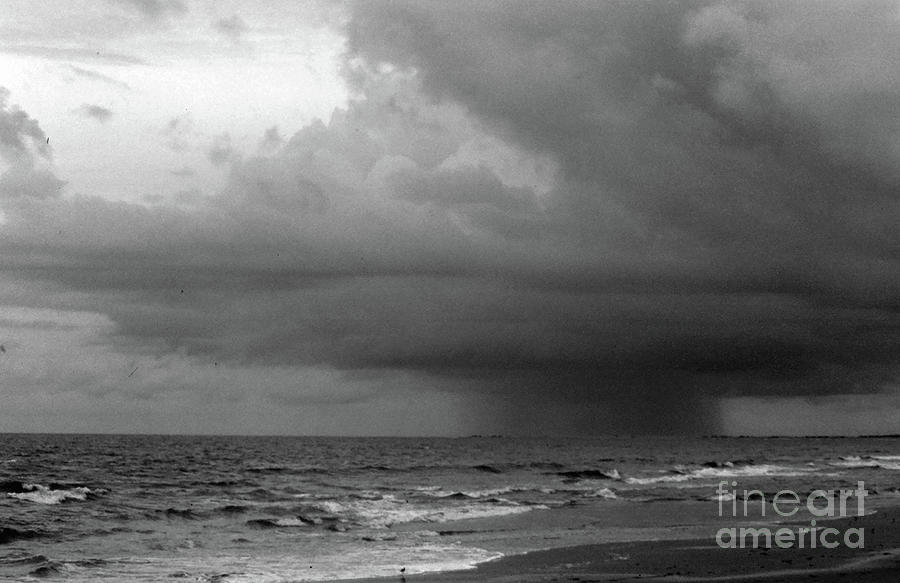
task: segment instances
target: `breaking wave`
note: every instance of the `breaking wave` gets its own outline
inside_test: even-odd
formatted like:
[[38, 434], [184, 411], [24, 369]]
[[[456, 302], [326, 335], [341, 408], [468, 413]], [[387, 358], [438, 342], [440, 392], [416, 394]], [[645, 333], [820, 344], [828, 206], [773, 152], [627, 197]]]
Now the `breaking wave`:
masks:
[[691, 480], [720, 478], [774, 476], [800, 476], [808, 474], [814, 469], [765, 464], [757, 465], [750, 465], [739, 466], [735, 465], [719, 467], [703, 467], [691, 469], [685, 466], [677, 466], [667, 474], [659, 476], [637, 477], [624, 478], [626, 483], [637, 485], [645, 485], [663, 483], [683, 482]]
[[618, 470], [614, 468], [611, 470], [598, 470], [590, 469], [566, 471], [557, 472], [557, 475], [572, 481], [591, 479], [621, 480], [622, 478]]
[[419, 522], [444, 522], [464, 519], [497, 517], [528, 512], [537, 509], [549, 509], [543, 505], [521, 505], [511, 501], [497, 498], [469, 503], [464, 502], [439, 506], [432, 504], [418, 504], [399, 499], [391, 495], [387, 495], [377, 500], [358, 500], [341, 502], [333, 501], [323, 501], [316, 504], [320, 510], [337, 517], [375, 527], [387, 527], [396, 523]]
[[84, 501], [106, 491], [100, 489], [93, 489], [80, 485], [73, 485], [51, 484], [47, 486], [39, 484], [32, 484], [15, 481], [8, 481], [0, 484], [0, 491], [5, 491], [8, 497], [40, 504], [54, 505], [69, 501]]
[[41, 534], [33, 530], [20, 530], [10, 527], [0, 527], [0, 544], [8, 544], [18, 540], [25, 540], [37, 538], [41, 536]]
[[840, 461], [831, 462], [830, 465], [845, 468], [852, 469], [856, 468], [860, 469], [864, 468], [881, 469], [896, 471], [900, 471], [900, 456], [894, 455], [867, 455], [863, 456], [843, 456], [839, 458]]

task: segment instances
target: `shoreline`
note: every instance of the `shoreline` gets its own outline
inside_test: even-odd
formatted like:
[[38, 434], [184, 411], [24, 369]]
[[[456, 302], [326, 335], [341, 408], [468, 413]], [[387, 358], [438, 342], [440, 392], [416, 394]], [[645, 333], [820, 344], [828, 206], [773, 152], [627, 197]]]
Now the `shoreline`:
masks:
[[[890, 583], [900, 580], [900, 507], [890, 507], [869, 515], [828, 520], [827, 525], [843, 531], [849, 528], [864, 528], [865, 546], [857, 550], [841, 544], [836, 548], [777, 548], [719, 548], [713, 531], [708, 538], [600, 543], [555, 548], [505, 556], [478, 564], [473, 569], [402, 575], [390, 577], [343, 580], [347, 583], [384, 583], [388, 581], [404, 581], [408, 583], [459, 583], [473, 581], [493, 583], [571, 581], [606, 581], [629, 582], [650, 579], [668, 581], [792, 581]], [[786, 523], [780, 526], [796, 528], [804, 523]]]

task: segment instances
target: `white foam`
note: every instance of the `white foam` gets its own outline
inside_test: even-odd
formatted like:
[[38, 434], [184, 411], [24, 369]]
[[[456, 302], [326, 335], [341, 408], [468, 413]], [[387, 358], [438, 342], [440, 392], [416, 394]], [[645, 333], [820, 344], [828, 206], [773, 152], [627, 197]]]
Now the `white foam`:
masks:
[[684, 467], [677, 468], [680, 473], [651, 477], [631, 477], [624, 479], [628, 484], [645, 485], [672, 482], [682, 482], [697, 479], [769, 476], [799, 476], [807, 474], [813, 469], [809, 468], [796, 468], [766, 464], [734, 467], [708, 468], [700, 468], [689, 471]]
[[612, 489], [608, 488], [601, 488], [590, 493], [585, 496], [590, 497], [598, 497], [606, 499], [617, 499], [618, 497]]
[[808, 468], [795, 468], [784, 466], [765, 464], [760, 465], [750, 465], [737, 467], [719, 468], [701, 468], [690, 473], [691, 476], [701, 477], [730, 477], [753, 476], [798, 476], [806, 474], [812, 471]]
[[41, 504], [53, 505], [58, 504], [66, 500], [78, 500], [82, 501], [87, 499], [87, 495], [93, 491], [89, 488], [85, 487], [76, 487], [71, 489], [53, 490], [45, 486], [38, 484], [25, 484], [24, 488], [29, 491], [24, 492], [8, 493], [9, 497]]
[[684, 474], [679, 474], [677, 475], [668, 475], [653, 477], [646, 477], [642, 478], [636, 477], [629, 477], [625, 479], [626, 483], [638, 485], [646, 485], [658, 483], [675, 482], [683, 482], [691, 479], [691, 476]]
[[900, 456], [888, 455], [883, 456], [845, 456], [840, 458], [841, 461], [831, 462], [829, 465], [846, 468], [866, 468], [885, 469], [895, 471], [900, 470]]
[[[405, 569], [405, 576], [435, 572], [474, 569], [478, 564], [500, 558], [503, 554], [457, 543], [419, 542], [413, 545], [401, 544], [394, 540], [386, 541], [373, 541], [364, 548], [332, 550], [308, 555], [301, 550], [295, 550], [288, 555], [257, 558], [224, 555], [205, 557], [201, 571], [193, 558], [141, 559], [128, 562], [129, 573], [141, 580], [161, 580], [160, 573], [180, 572], [193, 581], [218, 581], [217, 573], [229, 573], [227, 581], [234, 583], [281, 583], [285, 581], [321, 581], [384, 578], [399, 580], [400, 568]], [[95, 580], [78, 578], [78, 582]]]
[[438, 486], [433, 487], [419, 487], [414, 489], [425, 495], [437, 498], [443, 498], [461, 495], [471, 499], [492, 498], [504, 494], [533, 490], [534, 488], [519, 486], [507, 486], [477, 490], [459, 490], [461, 491], [446, 490]]
[[462, 491], [461, 493], [471, 498], [482, 498], [498, 496], [498, 495], [520, 491], [522, 489], [508, 486], [499, 488], [478, 490], [472, 490]]
[[398, 499], [390, 494], [378, 500], [354, 500], [341, 503], [333, 501], [323, 501], [317, 505], [322, 511], [360, 521], [369, 526], [386, 527], [396, 523], [419, 522], [445, 522], [463, 519], [497, 517], [528, 512], [535, 509], [547, 509], [548, 507], [541, 505], [524, 506], [500, 500], [500, 504], [465, 503], [442, 506], [435, 506], [431, 504], [417, 504]]

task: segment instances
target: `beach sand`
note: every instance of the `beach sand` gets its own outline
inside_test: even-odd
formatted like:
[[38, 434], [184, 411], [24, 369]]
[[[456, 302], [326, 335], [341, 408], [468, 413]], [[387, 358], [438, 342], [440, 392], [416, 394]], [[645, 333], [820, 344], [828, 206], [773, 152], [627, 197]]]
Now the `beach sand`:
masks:
[[838, 519], [819, 523], [822, 527], [831, 526], [843, 533], [847, 528], [865, 528], [865, 548], [849, 548], [843, 544], [833, 549], [809, 548], [724, 549], [717, 546], [713, 531], [707, 539], [628, 542], [565, 547], [505, 557], [470, 570], [405, 576], [367, 580], [376, 583], [393, 580], [410, 583], [507, 582], [667, 581], [736, 581], [740, 580], [842, 582], [900, 582], [900, 508], [891, 508], [871, 515]]

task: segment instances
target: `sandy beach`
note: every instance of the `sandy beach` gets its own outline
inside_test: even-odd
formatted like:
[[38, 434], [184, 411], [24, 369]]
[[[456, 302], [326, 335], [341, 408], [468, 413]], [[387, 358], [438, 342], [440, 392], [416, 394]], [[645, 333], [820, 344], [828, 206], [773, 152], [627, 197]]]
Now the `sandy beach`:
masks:
[[[834, 549], [766, 548], [723, 549], [718, 547], [713, 538], [688, 540], [646, 541], [566, 547], [511, 556], [483, 564], [472, 570], [405, 576], [398, 574], [397, 580], [426, 583], [450, 583], [474, 581], [502, 582], [609, 581], [623, 582], [652, 580], [673, 581], [739, 581], [743, 580], [841, 582], [893, 582], [900, 579], [900, 533], [897, 528], [900, 508], [891, 508], [870, 515], [833, 520], [826, 524], [843, 531], [848, 528], [865, 528], [865, 548], [855, 549], [841, 545]], [[383, 582], [391, 579], [371, 579], [365, 583]]]

